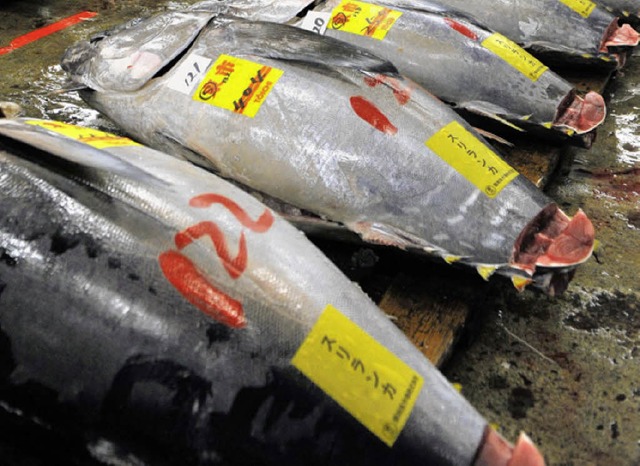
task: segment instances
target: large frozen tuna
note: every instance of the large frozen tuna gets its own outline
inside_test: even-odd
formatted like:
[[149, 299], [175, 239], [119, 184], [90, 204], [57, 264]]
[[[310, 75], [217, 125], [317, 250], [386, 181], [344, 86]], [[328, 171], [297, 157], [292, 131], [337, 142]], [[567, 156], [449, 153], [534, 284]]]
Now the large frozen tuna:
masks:
[[498, 436], [386, 316], [299, 232], [252, 197], [219, 178], [188, 163], [105, 133], [42, 120], [0, 121], [0, 404], [4, 412], [67, 436], [80, 437], [91, 454], [105, 464], [349, 465], [505, 465], [544, 464], [534, 446], [522, 436], [515, 449]]
[[[556, 129], [566, 134], [582, 134], [591, 131], [603, 121], [606, 113], [604, 99], [597, 92], [590, 92], [584, 98], [577, 95], [573, 86], [505, 36], [484, 28], [461, 14], [430, 1], [410, 2], [402, 0], [377, 0], [373, 3], [333, 0], [328, 0], [315, 7], [304, 19], [300, 19], [297, 25], [319, 32], [326, 30], [327, 35], [355, 44], [393, 62], [403, 75], [417, 82], [443, 100], [461, 109], [500, 120], [507, 120], [520, 127], [532, 127], [544, 133], [543, 127]], [[258, 9], [261, 2], [252, 2]], [[237, 0], [231, 4], [243, 3]]]
[[477, 18], [483, 25], [503, 34], [533, 52], [545, 54], [545, 61], [553, 61], [566, 65], [572, 62], [581, 62], [619, 65], [623, 63], [624, 56], [616, 53], [622, 48], [638, 45], [638, 34], [629, 24], [619, 25], [618, 18], [591, 1], [571, 0], [438, 0], [442, 4], [461, 10]]
[[[62, 62], [74, 81], [89, 87], [81, 96], [131, 134], [150, 145], [184, 156], [252, 189], [348, 227], [370, 241], [423, 251], [475, 267], [486, 277], [497, 270], [512, 277], [519, 287], [532, 282], [550, 294], [564, 289], [573, 269], [591, 255], [594, 233], [590, 222], [581, 211], [571, 221], [551, 200], [501, 159], [456, 113], [416, 85], [398, 75], [390, 63], [343, 42], [285, 25], [214, 17], [192, 43], [171, 43], [175, 56], [156, 56], [156, 19], [134, 25], [133, 30], [97, 37], [69, 48]], [[180, 30], [182, 18], [175, 17], [174, 27]], [[150, 42], [142, 40], [145, 30]], [[139, 40], [130, 42], [131, 33]]]

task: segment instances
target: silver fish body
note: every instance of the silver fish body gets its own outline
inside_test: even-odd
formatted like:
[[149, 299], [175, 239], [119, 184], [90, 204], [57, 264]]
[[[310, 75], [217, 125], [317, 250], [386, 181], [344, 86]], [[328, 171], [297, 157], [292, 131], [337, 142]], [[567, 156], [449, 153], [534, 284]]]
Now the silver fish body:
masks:
[[[144, 147], [125, 143], [100, 150], [21, 121], [0, 120], [0, 387], [2, 408], [53, 429], [81, 436], [92, 454], [109, 465], [122, 460], [115, 452], [140, 464], [390, 464], [472, 464], [480, 448], [510, 448], [387, 318], [382, 312], [299, 232], [252, 197], [202, 169]], [[423, 383], [409, 418], [389, 447], [291, 362], [330, 306], [404, 362]], [[356, 358], [357, 348], [349, 344], [350, 328], [332, 334], [334, 347], [318, 347], [322, 358]], [[344, 367], [348, 376], [376, 375], [363, 353], [358, 365]], [[84, 133], [84, 141], [115, 142], [108, 136]], [[401, 409], [407, 392], [398, 385], [395, 401]], [[385, 380], [370, 380], [369, 391], [381, 390]], [[58, 132], [59, 123], [39, 123]], [[375, 368], [382, 375], [384, 364]]]
[[[384, 38], [375, 37], [376, 30], [351, 30], [336, 21], [343, 16], [347, 18], [355, 13], [342, 13], [340, 0], [328, 0], [311, 11], [330, 15], [326, 34], [359, 46], [393, 62], [398, 68], [401, 74], [415, 81], [443, 100], [461, 109], [500, 120], [506, 120], [520, 127], [537, 126], [538, 131], [546, 133], [542, 128], [553, 128], [566, 134], [581, 134], [591, 131], [603, 121], [606, 113], [604, 99], [594, 91], [584, 99], [578, 96], [572, 85], [504, 36], [493, 32], [457, 12], [431, 1], [409, 2], [398, 0], [383, 0], [375, 2], [375, 6], [386, 7], [378, 14], [387, 17], [394, 13], [401, 14], [385, 32]], [[297, 25], [306, 24], [301, 19]]]
[[[120, 68], [104, 76], [85, 72], [92, 68], [108, 69], [108, 58], [119, 51], [119, 38], [115, 35], [102, 42], [82, 43], [68, 50], [62, 64], [74, 80], [94, 89], [83, 92], [82, 97], [144, 143], [181, 155], [241, 184], [319, 216], [343, 224], [369, 241], [420, 250], [481, 268], [488, 275], [495, 271], [524, 278], [552, 293], [561, 289], [567, 272], [591, 255], [593, 231], [583, 213], [577, 222], [586, 226], [586, 235], [575, 245], [579, 253], [568, 260], [540, 261], [546, 247], [530, 256], [531, 246], [538, 244], [536, 233], [555, 223], [550, 243], [568, 226], [568, 218], [538, 189], [501, 160], [456, 113], [409, 80], [398, 75], [390, 64], [343, 42], [284, 25], [218, 17], [212, 19], [174, 67], [148, 81], [140, 80], [138, 89], [122, 92], [117, 84], [128, 80], [119, 76]], [[258, 67], [257, 75], [241, 79], [239, 90], [226, 83], [238, 60], [246, 60]], [[223, 85], [235, 97], [230, 110], [206, 103]], [[435, 140], [447, 147], [437, 155], [428, 145]], [[259, 108], [253, 118], [242, 113], [249, 104]], [[466, 145], [470, 147], [450, 161], [445, 159]], [[471, 183], [467, 177], [480, 173], [480, 182]], [[495, 176], [485, 186], [485, 176]], [[272, 73], [268, 80], [259, 73]], [[449, 127], [456, 133], [446, 136]]]
[[503, 34], [524, 47], [538, 53], [544, 53], [545, 61], [566, 65], [572, 63], [587, 63], [591, 65], [618, 66], [623, 64], [623, 56], [615, 54], [619, 47], [631, 47], [638, 44], [638, 33], [628, 25], [619, 25], [616, 17], [593, 2], [576, 2], [569, 0], [509, 0], [497, 2], [489, 1], [440, 0], [440, 3], [464, 12], [474, 17], [483, 25]]

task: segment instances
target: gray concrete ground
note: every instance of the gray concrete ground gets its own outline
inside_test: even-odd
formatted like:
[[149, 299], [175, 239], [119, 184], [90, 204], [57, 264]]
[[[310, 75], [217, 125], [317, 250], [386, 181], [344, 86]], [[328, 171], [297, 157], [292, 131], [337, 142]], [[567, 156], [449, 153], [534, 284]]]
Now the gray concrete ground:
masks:
[[[640, 51], [608, 87], [609, 115], [591, 150], [573, 149], [565, 156], [560, 172], [548, 191], [570, 215], [582, 207], [593, 221], [601, 244], [596, 256], [580, 268], [568, 291], [562, 297], [550, 298], [529, 291], [519, 294], [499, 280], [488, 285], [489, 297], [477, 305], [477, 314], [470, 339], [458, 349], [444, 371], [451, 381], [462, 383], [464, 395], [509, 439], [513, 439], [524, 429], [542, 449], [550, 465], [640, 465], [640, 287], [638, 277], [640, 261]], [[14, 38], [53, 21], [84, 10], [98, 11], [99, 16], [0, 57], [0, 99], [20, 103], [28, 116], [45, 117], [109, 129], [113, 126], [87, 107], [73, 94], [52, 95], [64, 78], [58, 62], [67, 45], [97, 31], [139, 15], [194, 2], [89, 0], [79, 1], [52, 0], [38, 2], [5, 0], [0, 6], [0, 48]]]

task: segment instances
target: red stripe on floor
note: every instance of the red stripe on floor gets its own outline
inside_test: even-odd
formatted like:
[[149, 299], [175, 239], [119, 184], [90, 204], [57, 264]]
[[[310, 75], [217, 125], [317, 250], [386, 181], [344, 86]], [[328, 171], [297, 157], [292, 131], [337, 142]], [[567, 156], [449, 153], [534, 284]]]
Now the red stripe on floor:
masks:
[[50, 25], [40, 28], [16, 38], [8, 45], [10, 46], [0, 48], [0, 55], [6, 54], [37, 40], [85, 20], [93, 17], [97, 15], [97, 13], [88, 11], [84, 11], [56, 22]]

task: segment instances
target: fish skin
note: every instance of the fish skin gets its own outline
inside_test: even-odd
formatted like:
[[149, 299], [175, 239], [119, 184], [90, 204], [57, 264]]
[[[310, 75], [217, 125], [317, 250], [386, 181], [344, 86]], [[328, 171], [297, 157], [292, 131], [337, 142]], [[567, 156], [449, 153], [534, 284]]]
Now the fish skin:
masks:
[[624, 16], [634, 16], [637, 18], [640, 14], [640, 2], [636, 0], [600, 0], [596, 3], [611, 11], [615, 14], [620, 14]]
[[[403, 12], [382, 40], [329, 28], [325, 34], [359, 46], [393, 62], [403, 75], [415, 81], [443, 100], [461, 109], [499, 120], [505, 119], [521, 128], [535, 126], [538, 132], [547, 133], [543, 126], [556, 122], [564, 109], [576, 98], [576, 92], [572, 85], [548, 68], [534, 81], [493, 52], [481, 46], [482, 42], [494, 33], [463, 14], [431, 1], [409, 2], [401, 0], [381, 0], [373, 3]], [[595, 118], [583, 127], [575, 124], [557, 124], [552, 128], [564, 134], [568, 129], [580, 134], [588, 133], [605, 120], [604, 101], [598, 94], [603, 109], [599, 118]], [[340, 0], [330, 0], [320, 4], [312, 11], [329, 13], [340, 4]], [[451, 25], [451, 21], [464, 31], [460, 33]]]
[[[225, 325], [200, 312], [170, 285], [158, 266], [159, 255], [175, 246], [176, 233], [203, 220], [216, 222], [231, 246], [240, 242], [238, 220], [223, 208], [189, 209], [189, 201], [201, 193], [215, 193], [234, 199], [254, 220], [265, 213], [264, 205], [216, 176], [182, 161], [138, 145], [99, 150], [18, 121], [0, 120], [0, 301], [0, 400], [4, 409], [69, 435], [82, 436], [93, 456], [111, 465], [117, 458], [134, 458], [133, 464], [228, 464], [233, 465], [324, 464], [471, 464], [485, 435], [486, 422], [358, 287], [354, 285], [298, 231], [277, 216], [266, 233], [244, 230], [250, 260], [243, 276], [232, 280], [208, 241], [195, 242], [182, 251], [218, 288], [243, 303], [247, 326], [240, 329]], [[291, 365], [291, 358], [327, 304], [331, 304], [423, 376], [425, 381], [416, 406], [393, 448], [388, 448]], [[133, 171], [111, 169], [119, 164], [92, 162], [79, 171], [81, 153], [90, 159], [98, 152], [107, 152]], [[29, 144], [33, 136], [48, 140], [49, 152]], [[163, 184], [141, 184], [139, 170]]]
[[[535, 271], [511, 263], [515, 241], [534, 217], [554, 202], [519, 174], [493, 201], [469, 183], [463, 176], [424, 145], [427, 140], [450, 122], [457, 122], [469, 131], [473, 131], [457, 114], [411, 81], [396, 74], [391, 64], [343, 42], [285, 25], [220, 17], [212, 19], [177, 65], [134, 92], [82, 91], [82, 97], [129, 133], [149, 145], [207, 166], [229, 179], [327, 219], [344, 224], [366, 240], [424, 251], [443, 257], [454, 256], [462, 263], [496, 267], [500, 273], [531, 278]], [[167, 86], [181, 65], [197, 56], [216, 59], [222, 52], [285, 71], [253, 119], [194, 100]], [[77, 61], [86, 43], [68, 49], [61, 64], [74, 81], [84, 82], [91, 79], [76, 74], [87, 68]], [[550, 279], [575, 267], [575, 263], [545, 270], [534, 278], [535, 285], [553, 294]], [[353, 100], [370, 102], [384, 113], [385, 118], [366, 123], [353, 106]], [[399, 133], [393, 136], [393, 127], [373, 128], [385, 119], [397, 126]], [[95, 60], [101, 60], [100, 42], [93, 42]], [[372, 80], [379, 80], [381, 85], [370, 86]]]
[[490, 1], [438, 0], [443, 4], [467, 13], [489, 28], [503, 34], [535, 54], [543, 54], [545, 62], [567, 66], [573, 62], [605, 67], [620, 66], [624, 63], [615, 54], [615, 49], [602, 50], [603, 42], [611, 28], [617, 27], [617, 18], [609, 12], [597, 6], [586, 19], [558, 0], [508, 0], [497, 2]]

